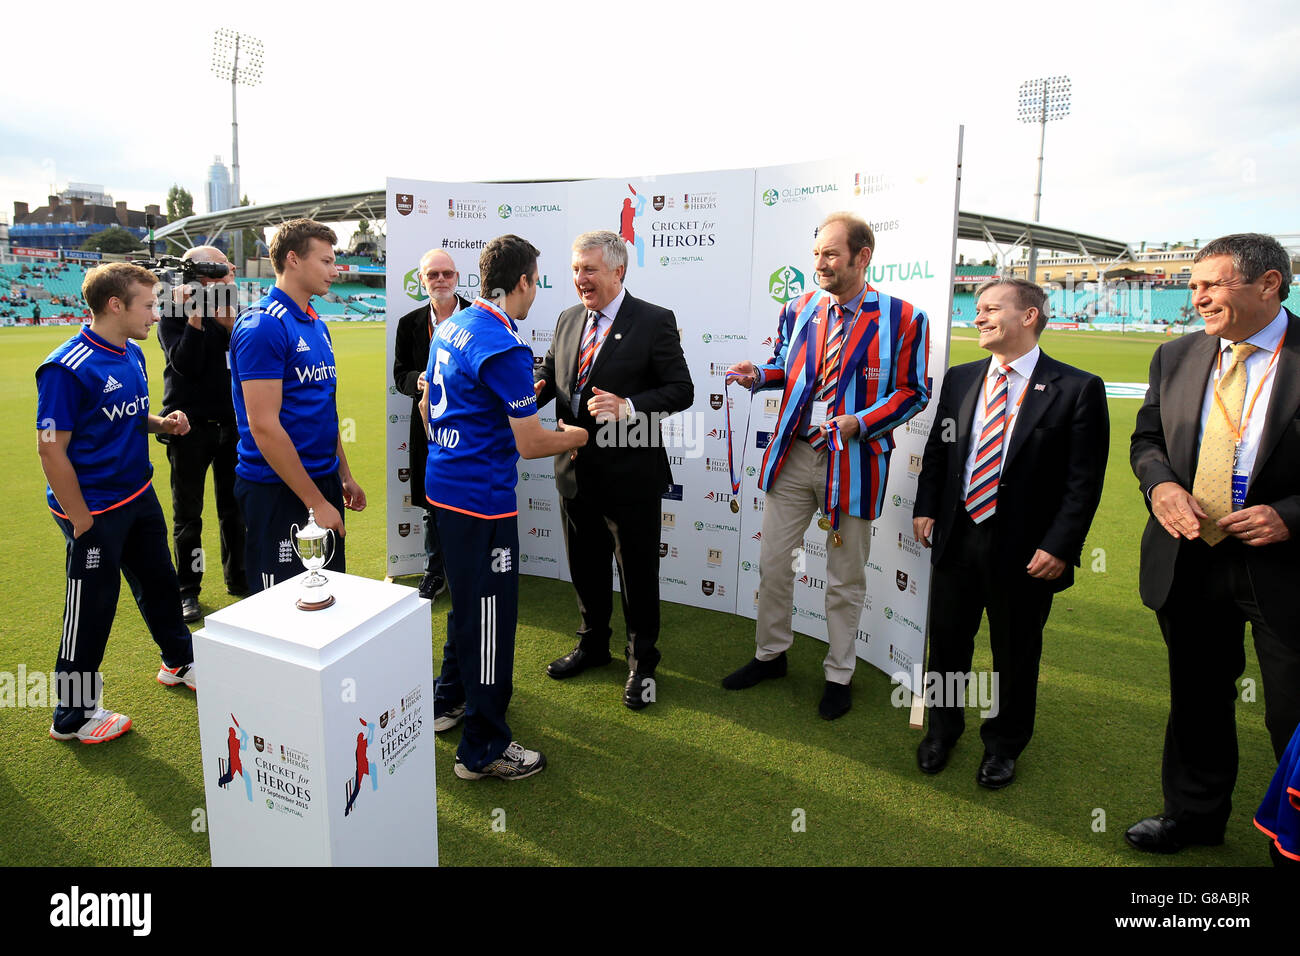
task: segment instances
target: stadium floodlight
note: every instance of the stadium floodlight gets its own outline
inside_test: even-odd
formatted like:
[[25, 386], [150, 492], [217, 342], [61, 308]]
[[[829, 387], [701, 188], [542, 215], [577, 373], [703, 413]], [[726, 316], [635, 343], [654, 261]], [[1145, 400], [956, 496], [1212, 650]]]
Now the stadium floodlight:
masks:
[[[1034, 199], [1033, 222], [1039, 222], [1043, 171], [1043, 157], [1045, 141], [1045, 130], [1047, 122], [1062, 119], [1070, 114], [1071, 81], [1068, 76], [1061, 75], [1025, 81], [1020, 85], [1018, 119], [1025, 123], [1038, 123], [1040, 127], [1040, 144], [1037, 165], [1037, 185]], [[1031, 231], [1027, 278], [1031, 281], [1036, 281], [1037, 247]]]
[[[260, 39], [227, 28], [215, 30], [211, 70], [220, 79], [230, 81], [232, 102], [232, 180], [234, 205], [238, 206], [242, 200], [238, 147], [238, 133], [236, 95], [236, 85], [256, 86], [261, 84], [263, 63], [263, 45]], [[235, 269], [243, 270], [242, 230], [236, 230], [233, 246]]]

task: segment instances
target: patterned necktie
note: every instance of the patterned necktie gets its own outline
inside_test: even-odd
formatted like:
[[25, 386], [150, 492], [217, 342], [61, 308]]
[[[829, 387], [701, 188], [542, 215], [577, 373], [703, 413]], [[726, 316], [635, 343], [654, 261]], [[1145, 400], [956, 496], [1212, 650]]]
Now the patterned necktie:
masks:
[[997, 493], [1002, 462], [1002, 447], [1008, 410], [1009, 379], [1007, 374], [1011, 366], [1004, 365], [999, 367], [992, 394], [986, 398], [984, 425], [978, 440], [976, 458], [965, 503], [966, 508], [974, 523], [979, 524], [995, 513], [997, 505]]
[[[1227, 536], [1215, 523], [1232, 512], [1232, 474], [1236, 456], [1236, 439], [1233, 432], [1240, 428], [1245, 400], [1247, 377], [1245, 363], [1248, 356], [1257, 350], [1258, 346], [1243, 343], [1232, 345], [1232, 364], [1220, 377], [1215, 387], [1228, 416], [1213, 402], [1201, 442], [1192, 493], [1209, 517], [1200, 522], [1201, 537], [1213, 547]], [[1233, 422], [1230, 429], [1228, 418]]]
[[574, 392], [575, 396], [580, 394], [585, 386], [593, 365], [596, 352], [598, 320], [600, 316], [600, 312], [588, 311], [588, 326], [581, 344], [579, 369], [575, 383]]
[[[840, 359], [844, 340], [844, 311], [841, 305], [831, 305], [830, 311], [833, 317], [833, 323], [828, 337], [825, 356], [821, 368], [819, 383], [814, 390], [814, 401], [827, 401], [833, 403], [838, 380]], [[809, 441], [813, 448], [820, 449], [826, 446], [825, 432], [817, 431]], [[817, 427], [821, 422], [810, 422], [811, 426]]]

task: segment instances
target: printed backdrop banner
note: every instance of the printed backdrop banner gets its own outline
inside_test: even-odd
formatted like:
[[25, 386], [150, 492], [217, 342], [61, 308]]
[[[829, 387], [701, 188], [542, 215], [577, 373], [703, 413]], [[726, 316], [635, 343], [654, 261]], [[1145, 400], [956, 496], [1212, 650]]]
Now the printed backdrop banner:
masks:
[[[960, 140], [959, 135], [873, 157], [754, 169], [556, 183], [442, 183], [389, 178], [387, 231], [388, 367], [392, 366], [396, 324], [404, 313], [429, 306], [418, 279], [418, 260], [428, 249], [447, 249], [459, 266], [459, 293], [471, 299], [479, 292], [478, 255], [488, 240], [506, 232], [521, 235], [539, 248], [540, 294], [519, 329], [540, 363], [549, 349], [558, 314], [578, 301], [570, 279], [571, 240], [588, 229], [609, 229], [625, 236], [629, 255], [627, 293], [674, 310], [694, 385], [693, 408], [664, 419], [661, 431], [674, 476], [661, 505], [661, 593], [663, 600], [755, 616], [763, 495], [757, 486], [758, 463], [777, 417], [780, 393], [724, 389], [724, 369], [745, 358], [768, 359], [781, 305], [817, 283], [811, 253], [816, 226], [831, 210], [850, 209], [870, 220], [877, 236], [869, 283], [924, 310], [930, 320], [929, 375], [937, 385], [945, 369], [955, 240]], [[858, 655], [917, 689], [913, 667], [922, 664], [930, 563], [911, 533], [911, 508], [933, 405], [896, 433], [885, 512], [873, 527], [867, 599], [858, 634]], [[388, 575], [415, 574], [422, 569], [421, 509], [410, 500], [408, 451], [410, 402], [390, 381], [387, 411]], [[519, 461], [520, 568], [524, 573], [568, 579], [552, 460]], [[800, 555], [793, 613], [795, 630], [825, 640], [825, 535], [813, 522]], [[739, 514], [733, 513], [726, 447], [733, 439], [742, 474]], [[539, 412], [543, 427], [555, 427], [553, 403]], [[729, 402], [735, 436], [727, 435], [724, 402]]]

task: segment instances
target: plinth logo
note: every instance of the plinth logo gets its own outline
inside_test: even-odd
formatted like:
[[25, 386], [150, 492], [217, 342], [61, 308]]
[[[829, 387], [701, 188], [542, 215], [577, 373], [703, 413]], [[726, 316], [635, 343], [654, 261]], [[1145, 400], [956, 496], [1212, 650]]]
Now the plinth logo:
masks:
[[412, 194], [399, 194], [395, 195], [395, 205], [398, 212], [404, 216], [410, 215], [414, 209], [414, 198]]
[[399, 481], [404, 483], [409, 481], [410, 477], [410, 468], [399, 468], [398, 473]]
[[769, 293], [772, 299], [783, 304], [802, 295], [805, 288], [805, 277], [801, 271], [789, 265], [778, 268], [769, 278]]
[[665, 195], [658, 195], [653, 197], [652, 204], [655, 211], [662, 211], [665, 206]]
[[376, 791], [378, 787], [378, 776], [375, 763], [368, 757], [368, 747], [373, 741], [374, 725], [369, 723], [363, 718], [358, 718], [363, 730], [357, 733], [356, 740], [354, 777], [344, 782], [346, 800], [344, 812], [345, 818], [352, 812], [360, 790], [362, 777], [370, 776], [371, 791]]
[[779, 195], [777, 190], [769, 188], [762, 193], [761, 198], [763, 203], [768, 206], [774, 206], [779, 200]]
[[[219, 788], [226, 789], [237, 774], [241, 777], [248, 802], [252, 803], [252, 778], [244, 767], [240, 755], [247, 750], [248, 734], [240, 725], [232, 712], [231, 717], [232, 726], [228, 727], [228, 734], [226, 742], [227, 757], [224, 761], [218, 756], [218, 767], [219, 773], [217, 783]], [[259, 738], [259, 751], [262, 749]]]
[[908, 576], [906, 572], [900, 570], [896, 570], [896, 585], [899, 591], [906, 591], [908, 583]]
[[409, 536], [411, 528], [410, 523], [398, 523], [398, 532], [400, 536], [405, 537]]
[[713, 410], [719, 410], [723, 407], [724, 399], [723, 394], [717, 393], [710, 393], [709, 403]]
[[702, 580], [701, 585], [702, 593], [706, 596], [712, 596], [715, 591], [715, 582], [708, 580]]
[[497, 212], [499, 217], [502, 219], [506, 219], [510, 218], [512, 211], [510, 204], [501, 204], [498, 208]]

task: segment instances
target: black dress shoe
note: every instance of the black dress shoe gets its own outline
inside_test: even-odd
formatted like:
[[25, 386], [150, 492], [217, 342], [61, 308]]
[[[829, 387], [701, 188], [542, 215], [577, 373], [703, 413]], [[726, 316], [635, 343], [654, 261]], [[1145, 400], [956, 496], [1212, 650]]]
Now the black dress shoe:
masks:
[[623, 702], [626, 707], [633, 710], [640, 710], [655, 702], [657, 689], [654, 675], [635, 671], [631, 671], [625, 684]]
[[850, 685], [842, 684], [827, 680], [824, 687], [824, 692], [818, 707], [819, 716], [827, 720], [835, 720], [847, 713], [851, 707], [851, 696]]
[[196, 596], [186, 596], [181, 599], [182, 618], [185, 623], [193, 623], [202, 619], [202, 613]]
[[227, 583], [227, 591], [229, 595], [241, 598], [249, 596], [249, 590], [247, 584], [241, 581], [231, 583]]
[[747, 689], [766, 679], [784, 677], [787, 673], [787, 659], [784, 651], [776, 657], [766, 662], [755, 658], [723, 679], [722, 686], [729, 690]]
[[589, 668], [603, 666], [611, 662], [612, 658], [607, 649], [603, 654], [585, 650], [579, 645], [574, 650], [550, 663], [547, 668], [547, 674], [554, 679], [563, 679], [575, 676]]
[[977, 783], [982, 787], [995, 790], [1004, 788], [1014, 782], [1015, 772], [1015, 759], [992, 754], [986, 751], [977, 773]]
[[1146, 852], [1166, 854], [1176, 853], [1188, 845], [1221, 845], [1223, 841], [1222, 834], [1210, 837], [1191, 831], [1186, 826], [1181, 826], [1173, 819], [1163, 814], [1143, 819], [1129, 828], [1125, 834], [1126, 841], [1136, 849]]
[[929, 774], [937, 774], [945, 768], [949, 758], [951, 747], [933, 736], [927, 735], [918, 746], [917, 753], [917, 761], [919, 769], [923, 772]]

